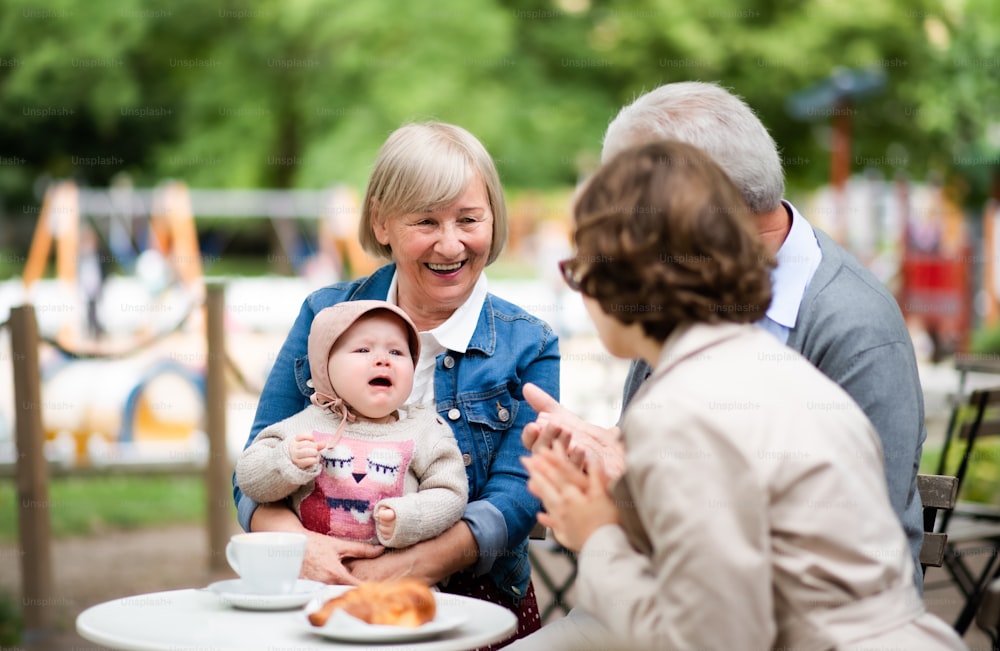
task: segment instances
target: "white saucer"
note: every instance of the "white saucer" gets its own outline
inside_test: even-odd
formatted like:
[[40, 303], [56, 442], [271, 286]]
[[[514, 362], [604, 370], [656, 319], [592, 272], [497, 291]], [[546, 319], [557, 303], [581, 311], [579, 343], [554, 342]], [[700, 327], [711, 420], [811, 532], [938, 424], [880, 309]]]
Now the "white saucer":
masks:
[[304, 611], [305, 628], [311, 632], [332, 640], [352, 642], [410, 642], [433, 637], [457, 629], [467, 621], [467, 616], [458, 609], [453, 602], [441, 598], [435, 593], [438, 609], [435, 619], [417, 627], [408, 627], [377, 625], [372, 625], [351, 616], [340, 610], [334, 612], [324, 626], [318, 627], [311, 624], [308, 619], [308, 614], [318, 609], [328, 599], [350, 589], [350, 586], [328, 586], [326, 591], [309, 602]]
[[300, 607], [307, 603], [320, 591], [328, 585], [323, 583], [309, 580], [299, 579], [291, 593], [276, 595], [268, 595], [254, 594], [246, 592], [245, 584], [239, 579], [233, 579], [214, 582], [205, 589], [216, 594], [233, 607], [250, 610], [286, 610]]

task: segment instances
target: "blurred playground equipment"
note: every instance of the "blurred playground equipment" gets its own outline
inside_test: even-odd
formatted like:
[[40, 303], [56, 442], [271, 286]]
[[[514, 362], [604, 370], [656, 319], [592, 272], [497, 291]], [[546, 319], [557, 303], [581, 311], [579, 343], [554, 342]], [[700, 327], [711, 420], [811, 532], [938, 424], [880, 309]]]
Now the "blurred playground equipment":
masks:
[[[349, 190], [339, 187], [327, 192], [229, 191], [191, 190], [176, 180], [150, 190], [111, 187], [107, 190], [80, 189], [70, 182], [55, 183], [46, 191], [19, 288], [7, 284], [0, 292], [5, 305], [34, 304], [43, 349], [40, 356], [42, 422], [46, 440], [46, 457], [74, 467], [157, 462], [202, 462], [205, 456], [205, 274], [194, 221], [196, 212], [215, 217], [270, 217], [281, 242], [292, 245], [285, 222], [306, 217], [318, 220], [318, 251], [301, 265], [302, 277], [272, 280], [262, 292], [262, 281], [243, 285], [235, 278], [224, 320], [239, 353], [239, 364], [226, 353], [230, 379], [251, 396], [261, 383], [282, 337], [310, 286], [373, 270], [375, 262], [362, 252], [356, 238], [357, 200]], [[253, 396], [239, 405], [245, 421], [256, 406]], [[44, 278], [51, 256], [55, 255], [51, 278]], [[239, 427], [239, 441], [247, 430]]]
[[[98, 245], [102, 235], [94, 223], [84, 220], [78, 187], [68, 181], [52, 184], [45, 196], [22, 277], [25, 299], [48, 316], [40, 334], [50, 347], [41, 364], [42, 399], [40, 407], [48, 457], [73, 465], [102, 465], [131, 460], [188, 461], [204, 459], [204, 365], [182, 363], [164, 357], [164, 343], [171, 338], [175, 345], [190, 345], [190, 333], [200, 328], [204, 287], [200, 254], [187, 189], [178, 182], [159, 187], [149, 215], [149, 249], [137, 254], [147, 290], [133, 293], [126, 299], [119, 289], [115, 301], [104, 301], [107, 256]], [[46, 297], [41, 283], [51, 253], [55, 254], [54, 280]], [[98, 309], [114, 305], [119, 313]], [[134, 318], [121, 319], [123, 313]]]
[[[201, 458], [205, 449], [205, 276], [216, 256], [201, 250], [195, 225], [197, 217], [270, 219], [284, 258], [297, 274], [225, 279], [228, 382], [245, 394], [236, 410], [232, 448], [239, 450], [256, 406], [255, 386], [260, 386], [301, 301], [311, 289], [335, 280], [370, 273], [378, 263], [361, 251], [356, 235], [359, 211], [357, 194], [343, 186], [321, 191], [226, 190], [188, 189], [183, 183], [169, 182], [149, 190], [116, 185], [105, 189], [83, 189], [67, 182], [52, 184], [46, 193], [20, 282], [0, 282], [0, 307], [29, 303], [35, 306], [41, 340], [42, 412], [48, 455], [69, 465], [123, 464], [159, 458], [174, 462]], [[973, 322], [994, 323], [998, 319], [996, 205], [988, 204], [981, 221], [965, 217], [940, 186], [860, 174], [847, 180], [840, 189], [824, 188], [798, 201], [811, 222], [835, 235], [895, 293], [924, 361], [936, 360], [966, 348]], [[511, 201], [509, 260], [532, 276], [534, 290], [522, 282], [491, 282], [491, 287], [518, 293], [523, 306], [549, 321], [565, 337], [574, 335], [586, 320], [554, 271], [554, 260], [572, 254], [567, 219], [569, 195], [523, 193]], [[0, 391], [0, 460], [9, 435], [10, 391]], [[305, 221], [317, 238], [308, 257], [296, 252]], [[99, 291], [93, 291], [94, 259], [101, 270]]]

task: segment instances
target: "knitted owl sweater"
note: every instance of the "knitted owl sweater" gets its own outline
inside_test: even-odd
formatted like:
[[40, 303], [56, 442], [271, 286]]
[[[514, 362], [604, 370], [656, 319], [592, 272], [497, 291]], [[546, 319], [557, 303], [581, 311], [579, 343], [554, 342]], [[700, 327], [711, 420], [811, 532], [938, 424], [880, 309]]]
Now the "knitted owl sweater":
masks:
[[[396, 422], [385, 424], [357, 421], [348, 424], [339, 441], [332, 441], [341, 417], [312, 404], [300, 412], [262, 430], [236, 463], [236, 480], [246, 495], [263, 504], [289, 498], [307, 529], [346, 539], [365, 541], [399, 549], [439, 535], [460, 519], [468, 497], [468, 483], [462, 458], [451, 428], [432, 410], [414, 407]], [[321, 447], [321, 462], [303, 470], [297, 467], [290, 458], [286, 439], [310, 430]], [[383, 539], [377, 535], [373, 514], [383, 504], [396, 512], [396, 526], [391, 538]]]

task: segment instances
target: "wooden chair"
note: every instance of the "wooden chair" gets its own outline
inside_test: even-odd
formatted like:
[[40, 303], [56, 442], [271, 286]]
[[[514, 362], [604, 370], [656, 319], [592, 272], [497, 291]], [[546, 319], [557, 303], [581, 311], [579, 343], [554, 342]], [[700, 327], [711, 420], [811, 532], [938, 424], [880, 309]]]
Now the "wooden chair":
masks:
[[920, 474], [917, 478], [918, 491], [922, 502], [924, 521], [924, 536], [919, 559], [923, 570], [930, 566], [941, 567], [944, 561], [948, 534], [934, 530], [939, 512], [947, 512], [954, 508], [957, 500], [958, 482], [957, 478], [953, 476]]
[[1000, 580], [994, 580], [985, 589], [976, 618], [976, 625], [990, 637], [993, 651], [1000, 649]]
[[987, 587], [992, 580], [1000, 576], [1000, 507], [962, 500], [967, 477], [977, 457], [976, 444], [988, 437], [1000, 435], [1000, 388], [977, 389], [956, 406], [952, 413], [937, 472], [942, 475], [947, 473], [952, 447], [964, 443], [964, 448], [953, 476], [957, 479], [958, 500], [952, 510], [943, 510], [933, 531], [947, 535], [943, 560], [943, 566], [964, 597], [965, 602], [953, 626], [960, 635], [965, 633], [973, 621]]

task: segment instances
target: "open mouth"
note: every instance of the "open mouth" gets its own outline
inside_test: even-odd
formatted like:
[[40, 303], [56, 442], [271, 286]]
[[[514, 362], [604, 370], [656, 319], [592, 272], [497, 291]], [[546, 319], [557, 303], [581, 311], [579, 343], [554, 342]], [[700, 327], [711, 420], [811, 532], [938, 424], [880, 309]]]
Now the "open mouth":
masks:
[[376, 377], [369, 381], [369, 385], [374, 386], [387, 388], [392, 386], [392, 383], [390, 379], [386, 377]]
[[468, 261], [463, 261], [449, 264], [431, 263], [426, 263], [426, 265], [432, 272], [440, 274], [450, 274], [455, 272], [462, 268]]

